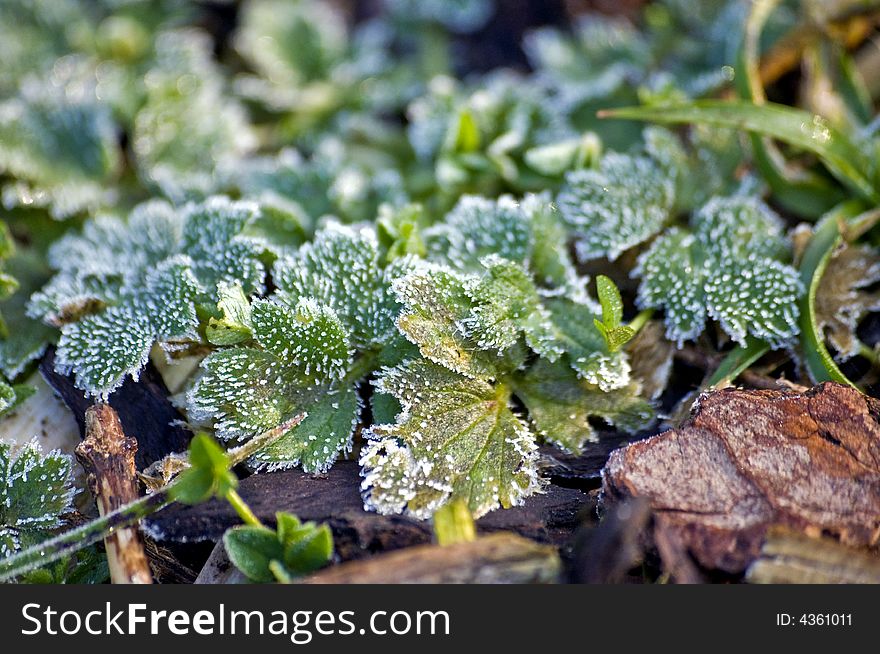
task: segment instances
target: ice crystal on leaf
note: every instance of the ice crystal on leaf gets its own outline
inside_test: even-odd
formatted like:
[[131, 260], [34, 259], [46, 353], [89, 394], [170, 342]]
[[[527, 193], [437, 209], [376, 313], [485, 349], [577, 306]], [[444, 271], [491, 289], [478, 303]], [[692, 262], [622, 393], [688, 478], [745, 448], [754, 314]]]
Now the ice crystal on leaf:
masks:
[[[380, 361], [398, 361], [409, 349], [401, 346], [393, 321], [399, 308], [391, 291], [391, 281], [413, 265], [408, 256], [381, 267], [376, 235], [370, 230], [331, 223], [317, 233], [314, 240], [276, 262], [273, 275], [277, 290], [269, 300], [258, 300], [246, 311], [238, 294], [224, 293], [220, 301], [227, 321], [236, 325], [238, 346], [213, 353], [202, 363], [205, 372], [189, 394], [190, 413], [200, 419], [214, 419], [218, 437], [238, 442], [273, 428], [303, 411], [307, 418], [281, 439], [260, 452], [252, 463], [270, 468], [300, 465], [308, 471], [324, 470], [333, 463], [341, 451], [348, 450], [361, 407], [355, 385], [378, 366]], [[248, 341], [247, 330], [253, 335], [253, 345]]]
[[576, 250], [579, 258], [583, 261], [604, 257], [614, 260], [623, 252], [646, 241], [662, 230], [670, 217], [675, 197], [674, 183], [665, 171], [649, 158], [610, 153], [602, 159], [598, 169], [574, 171], [566, 175], [566, 183], [557, 198], [559, 211], [576, 236]]
[[71, 458], [55, 450], [44, 455], [39, 445], [35, 442], [29, 443], [14, 453], [10, 443], [0, 441], [0, 558], [11, 555], [20, 549], [37, 543], [44, 539], [48, 532], [62, 526], [62, 516], [73, 510], [72, 501], [75, 492], [71, 484]]
[[106, 216], [87, 223], [81, 234], [69, 234], [54, 244], [49, 255], [50, 263], [60, 271], [31, 301], [30, 314], [62, 327], [56, 358], [56, 368], [63, 373], [75, 373], [77, 386], [94, 395], [105, 396], [117, 388], [127, 375], [137, 376], [155, 342], [165, 343], [180, 340], [199, 340], [196, 307], [215, 304], [220, 283], [239, 283], [248, 295], [262, 291], [264, 270], [259, 258], [261, 249], [240, 234], [259, 212], [256, 205], [214, 197], [200, 204], [191, 204], [179, 210], [157, 200], [133, 209], [128, 221]]
[[348, 332], [333, 309], [304, 297], [293, 308], [268, 299], [253, 302], [250, 319], [254, 337], [253, 345], [220, 350], [208, 356], [203, 363], [204, 374], [189, 393], [188, 402], [190, 414], [197, 419], [213, 419], [217, 435], [222, 439], [238, 442], [262, 433], [303, 412], [309, 413], [306, 419], [278, 441], [255, 456], [254, 464], [271, 468], [301, 465], [308, 471], [320, 471], [330, 466], [341, 451], [348, 448], [359, 410], [359, 402], [352, 383], [342, 383], [352, 359]]
[[693, 216], [691, 231], [674, 228], [661, 235], [641, 257], [634, 274], [642, 278], [638, 299], [640, 306], [665, 309], [668, 337], [679, 344], [695, 337], [703, 331], [707, 318], [716, 320], [734, 341], [742, 344], [749, 334], [780, 348], [797, 336], [798, 298], [803, 290], [796, 271], [782, 260], [789, 250], [780, 219], [765, 205], [752, 197], [714, 198]]
[[541, 481], [538, 475], [536, 444], [526, 425], [511, 410], [505, 388], [477, 379], [467, 379], [447, 369], [426, 361], [414, 361], [383, 372], [377, 383], [377, 391], [397, 397], [403, 409], [395, 424], [374, 426], [368, 431], [369, 442], [360, 455], [365, 477], [362, 484], [367, 506], [383, 513], [405, 513], [424, 520], [451, 497], [465, 499], [476, 517], [500, 506], [508, 507], [521, 503], [522, 499], [540, 489]]
[[605, 390], [578, 377], [571, 369], [560, 363], [551, 363], [542, 359], [526, 373], [516, 378], [514, 385], [516, 394], [527, 408], [530, 421], [538, 435], [568, 451], [578, 453], [588, 441], [597, 441], [598, 437], [589, 421], [591, 417], [602, 418], [609, 424], [626, 431], [635, 431], [648, 425], [654, 416], [651, 405], [641, 397], [638, 384], [634, 382], [617, 389]]

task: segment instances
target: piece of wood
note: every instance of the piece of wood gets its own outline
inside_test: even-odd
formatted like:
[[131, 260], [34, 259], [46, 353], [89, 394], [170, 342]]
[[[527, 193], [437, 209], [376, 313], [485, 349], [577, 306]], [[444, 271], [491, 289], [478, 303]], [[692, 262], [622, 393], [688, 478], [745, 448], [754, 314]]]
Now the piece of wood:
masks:
[[880, 537], [880, 402], [848, 386], [827, 382], [802, 393], [791, 391], [748, 391], [729, 389], [702, 395], [691, 418], [680, 427], [612, 453], [605, 470], [603, 490], [606, 498], [643, 497], [649, 500], [660, 528], [671, 529], [703, 568], [739, 574], [759, 555], [767, 529], [776, 523], [810, 534], [827, 533], [852, 546], [874, 546]]
[[774, 528], [769, 532], [758, 559], [752, 563], [747, 572], [746, 579], [751, 583], [778, 584], [804, 583], [815, 584], [880, 584], [880, 556], [875, 552], [853, 549], [828, 538], [816, 538], [782, 528]]
[[[385, 516], [364, 510], [360, 491], [360, 469], [356, 461], [338, 461], [325, 475], [315, 476], [298, 471], [264, 473], [241, 480], [238, 491], [260, 520], [274, 525], [276, 511], [290, 512], [302, 519], [327, 523], [333, 531], [337, 553], [342, 560], [365, 557], [374, 553], [431, 542], [432, 535], [429, 523], [398, 516]], [[579, 513], [587, 501], [587, 496], [579, 490], [550, 485], [545, 493], [531, 497], [521, 506], [491, 512], [477, 521], [478, 534], [512, 529], [525, 537], [559, 546], [567, 541], [580, 521]], [[217, 541], [228, 528], [241, 522], [227, 502], [212, 500], [196, 506], [173, 505], [146, 519], [143, 524], [144, 533], [156, 540], [168, 542]]]
[[[107, 404], [97, 404], [84, 412], [86, 437], [76, 448], [77, 457], [87, 471], [89, 486], [101, 515], [109, 513], [138, 498], [138, 486], [135, 464], [135, 455], [138, 445], [135, 439], [126, 437], [116, 412]], [[152, 584], [152, 577], [140, 534], [135, 527], [116, 530], [104, 539], [112, 582], [119, 584]]]
[[[129, 377], [110, 397], [109, 404], [116, 412], [127, 435], [137, 440], [138, 447], [135, 459], [138, 470], [142, 470], [171, 453], [187, 451], [192, 434], [184, 423], [183, 417], [168, 399], [168, 390], [152, 363], [148, 362], [136, 382]], [[54, 369], [54, 350], [49, 348], [40, 363], [39, 369], [44, 378], [71, 410], [80, 430], [80, 435], [85, 435], [85, 413], [95, 402], [74, 385], [72, 376], [59, 375]]]
[[467, 542], [444, 546], [436, 545], [421, 545], [363, 560], [350, 562], [323, 570], [302, 580], [303, 584], [412, 584], [539, 583], [553, 583], [558, 581], [561, 565], [556, 548], [539, 544], [511, 533], [498, 533]]

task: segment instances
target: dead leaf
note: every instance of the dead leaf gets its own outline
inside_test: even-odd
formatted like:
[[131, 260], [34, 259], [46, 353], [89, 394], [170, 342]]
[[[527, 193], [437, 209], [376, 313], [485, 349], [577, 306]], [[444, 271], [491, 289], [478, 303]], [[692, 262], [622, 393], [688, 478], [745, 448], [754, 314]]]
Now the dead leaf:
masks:
[[826, 382], [803, 393], [791, 391], [748, 391], [727, 389], [701, 396], [693, 415], [683, 426], [613, 452], [603, 473], [603, 491], [606, 497], [646, 497], [650, 502], [659, 525], [677, 532], [681, 541], [702, 566], [738, 574], [758, 555], [768, 528], [776, 523], [808, 533], [827, 533], [852, 546], [874, 546], [880, 537], [880, 402], [844, 385]]
[[836, 252], [830, 261], [818, 287], [816, 298], [816, 317], [818, 325], [837, 352], [840, 359], [845, 360], [859, 353], [859, 342], [855, 335], [856, 326], [868, 312], [880, 309], [880, 291], [865, 290], [880, 281], [880, 257], [872, 248], [861, 246], [844, 246]]
[[671, 372], [675, 347], [673, 343], [665, 338], [663, 322], [651, 320], [647, 322], [639, 331], [635, 337], [627, 346], [632, 368], [632, 375], [642, 384], [642, 395], [651, 400], [657, 399], [667, 387]]

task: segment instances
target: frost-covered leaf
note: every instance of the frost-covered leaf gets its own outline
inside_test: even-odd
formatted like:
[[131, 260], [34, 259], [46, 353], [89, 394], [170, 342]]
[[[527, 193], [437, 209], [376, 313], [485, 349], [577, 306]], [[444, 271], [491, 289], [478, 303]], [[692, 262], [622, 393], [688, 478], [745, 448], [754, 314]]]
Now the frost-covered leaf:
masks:
[[744, 262], [731, 262], [725, 266], [720, 265], [705, 280], [706, 305], [709, 317], [717, 321], [733, 340], [742, 345], [750, 334], [779, 348], [792, 340], [799, 332], [798, 321], [799, 312], [797, 301], [804, 291], [798, 273], [790, 266], [774, 260], [751, 259]]
[[479, 196], [463, 196], [442, 222], [427, 232], [432, 258], [441, 258], [457, 269], [463, 271], [481, 270], [481, 259], [491, 254], [528, 265], [533, 245], [532, 226], [529, 217], [519, 202], [508, 196], [493, 200]]
[[[353, 346], [360, 349], [383, 345], [394, 331], [393, 319], [396, 315], [396, 307], [389, 305], [388, 299], [391, 276], [396, 274], [393, 268], [386, 272], [380, 265], [377, 239], [371, 230], [354, 228], [332, 223], [317, 234], [313, 242], [302, 245], [297, 252], [276, 262], [273, 273], [278, 299], [294, 305], [301, 297], [311, 297], [333, 308], [349, 330]], [[403, 260], [399, 265], [407, 266]]]
[[816, 322], [841, 359], [847, 359], [859, 353], [859, 342], [855, 334], [856, 328], [866, 313], [880, 309], [880, 292], [870, 288], [880, 280], [880, 258], [874, 250], [866, 246], [848, 245], [841, 248], [832, 256], [823, 275], [816, 294]]
[[96, 395], [105, 397], [121, 385], [127, 375], [137, 378], [140, 370], [147, 362], [156, 334], [148, 315], [140, 312], [130, 305], [110, 306], [103, 311], [66, 326], [59, 340], [55, 361], [55, 369], [62, 374], [74, 373], [77, 386]]
[[648, 425], [653, 418], [652, 406], [641, 397], [638, 384], [631, 384], [615, 390], [603, 390], [579, 378], [570, 368], [559, 362], [553, 363], [541, 360], [525, 374], [518, 377], [514, 383], [515, 392], [527, 408], [530, 421], [538, 435], [570, 452], [579, 453], [585, 444], [598, 438], [590, 422], [591, 417], [601, 418], [611, 425], [625, 431], [635, 431]]
[[536, 468], [536, 444], [527, 427], [510, 409], [509, 391], [502, 385], [494, 386], [482, 380], [469, 379], [427, 361], [414, 361], [383, 372], [377, 383], [377, 392], [391, 394], [400, 401], [403, 411], [394, 424], [373, 426], [368, 433], [368, 442], [360, 455], [364, 478], [362, 484], [366, 506], [383, 513], [405, 513], [424, 520], [449, 499], [463, 499], [476, 517], [500, 506], [509, 507], [517, 504], [542, 487]]
[[71, 458], [55, 450], [44, 455], [39, 445], [35, 442], [29, 443], [14, 453], [9, 443], [0, 441], [0, 557], [9, 556], [19, 549], [38, 542], [49, 531], [62, 526], [62, 516], [72, 510], [72, 500], [75, 492], [71, 484]]
[[63, 329], [55, 362], [59, 372], [75, 374], [79, 388], [103, 397], [115, 390], [128, 375], [135, 376], [146, 361], [152, 344], [184, 340], [199, 340], [197, 307], [217, 305], [218, 284], [239, 284], [249, 295], [263, 290], [264, 267], [259, 258], [262, 248], [241, 235], [257, 214], [257, 206], [247, 202], [234, 202], [224, 197], [211, 197], [207, 201], [177, 209], [157, 200], [135, 207], [127, 221], [107, 216], [86, 223], [81, 234], [70, 233], [54, 244], [49, 253], [49, 262], [60, 269], [54, 278], [32, 298], [29, 313]]
[[626, 353], [620, 350], [614, 352], [610, 351], [604, 338], [595, 326], [596, 314], [592, 307], [563, 298], [550, 298], [546, 302], [554, 329], [555, 338], [562, 352], [566, 353], [570, 365], [585, 382], [598, 386], [603, 390], [611, 390], [623, 387], [629, 383], [630, 365]]
[[111, 183], [119, 164], [116, 130], [108, 107], [98, 103], [90, 89], [66, 89], [64, 80], [55, 79], [43, 80], [34, 78], [22, 85], [19, 96], [0, 103], [0, 170], [16, 178], [17, 182], [3, 188], [3, 203], [8, 208], [19, 205], [49, 207], [53, 217], [64, 218], [83, 210], [100, 207], [109, 200], [106, 189]]
[[223, 80], [211, 54], [211, 43], [206, 34], [193, 30], [172, 30], [158, 34], [155, 45], [156, 63], [146, 76], [147, 95], [145, 103], [135, 117], [132, 142], [139, 170], [144, 179], [156, 185], [169, 197], [176, 201], [206, 196], [215, 188], [215, 172], [222, 161], [245, 156], [256, 146], [256, 139], [242, 107], [223, 92]]
[[680, 345], [702, 332], [707, 317], [717, 320], [734, 341], [743, 344], [749, 334], [781, 348], [798, 334], [798, 312], [797, 301], [803, 290], [796, 271], [780, 259], [790, 250], [780, 219], [758, 200], [746, 197], [715, 198], [693, 215], [693, 232], [673, 228], [659, 238], [640, 256], [638, 265], [633, 274], [642, 278], [637, 301], [642, 308], [664, 308], [666, 313], [667, 337]]
[[695, 240], [693, 235], [677, 228], [673, 228], [655, 240], [651, 247], [640, 257], [638, 267], [634, 273], [641, 278], [638, 300], [642, 308], [664, 308], [668, 338], [680, 346], [684, 341], [696, 338], [704, 329], [707, 313], [703, 289], [704, 271], [699, 262], [695, 260], [694, 244]]
[[352, 384], [341, 381], [352, 363], [347, 331], [333, 309], [305, 297], [293, 308], [270, 301], [260, 300], [253, 304], [251, 318], [256, 347], [223, 349], [210, 355], [201, 363], [205, 372], [187, 396], [190, 415], [198, 419], [213, 419], [217, 435], [225, 440], [242, 441], [269, 430], [300, 413], [308, 413], [307, 417], [286, 435], [256, 456], [253, 462], [259, 466], [274, 468], [301, 465], [308, 471], [324, 470], [331, 465], [341, 450], [348, 448], [360, 406]]
[[527, 271], [521, 265], [496, 255], [490, 255], [483, 258], [484, 274], [467, 282], [466, 292], [473, 306], [468, 316], [459, 321], [460, 330], [481, 349], [502, 352], [514, 346], [522, 334], [527, 343], [536, 353], [553, 360], [559, 357], [563, 351], [555, 339], [549, 312], [542, 304], [534, 283]]
[[495, 375], [498, 356], [481, 349], [464, 333], [463, 322], [470, 315], [471, 301], [466, 292], [466, 285], [474, 281], [445, 268], [425, 266], [395, 280], [392, 287], [402, 308], [396, 323], [398, 328], [410, 342], [418, 346], [420, 352], [425, 358], [466, 376], [476, 378], [487, 378]]
[[614, 260], [623, 252], [646, 241], [662, 230], [669, 218], [674, 201], [674, 181], [650, 159], [613, 153], [609, 153], [602, 160], [598, 169], [574, 171], [566, 175], [566, 184], [557, 197], [557, 205], [564, 220], [575, 233], [577, 256], [583, 261], [604, 257]]

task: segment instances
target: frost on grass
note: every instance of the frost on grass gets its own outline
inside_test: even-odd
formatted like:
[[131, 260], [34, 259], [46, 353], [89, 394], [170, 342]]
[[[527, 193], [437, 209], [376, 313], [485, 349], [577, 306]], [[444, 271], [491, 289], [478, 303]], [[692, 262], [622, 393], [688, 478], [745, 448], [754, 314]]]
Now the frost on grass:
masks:
[[36, 441], [29, 443], [14, 453], [11, 444], [0, 440], [0, 558], [8, 556], [21, 549], [37, 543], [44, 539], [49, 531], [63, 526], [62, 516], [73, 510], [72, 501], [75, 491], [71, 483], [71, 458], [55, 450], [45, 455]]
[[776, 348], [789, 344], [798, 334], [798, 299], [803, 289], [796, 270], [782, 261], [789, 251], [788, 241], [783, 233], [781, 220], [765, 205], [753, 197], [715, 198], [693, 215], [691, 230], [673, 228], [655, 240], [649, 249], [641, 255], [634, 274], [642, 279], [637, 300], [642, 308], [664, 308], [667, 338], [679, 344], [696, 337], [703, 331], [707, 319], [715, 320], [736, 343], [744, 344], [747, 334], [766, 341]]
[[136, 377], [147, 360], [152, 344], [199, 339], [196, 306], [216, 304], [219, 283], [239, 284], [247, 295], [262, 291], [264, 271], [258, 247], [240, 234], [258, 213], [256, 205], [215, 197], [177, 209], [157, 200], [136, 207], [127, 221], [107, 216], [87, 223], [80, 234], [69, 234], [54, 244], [49, 255], [50, 264], [60, 272], [31, 300], [30, 314], [62, 328], [56, 358], [56, 369], [63, 374], [74, 372], [77, 386], [95, 396], [105, 396], [114, 391], [128, 375]]
[[511, 411], [505, 389], [480, 380], [468, 379], [427, 361], [415, 361], [384, 371], [377, 383], [377, 392], [394, 395], [403, 409], [394, 424], [373, 426], [367, 433], [368, 443], [360, 455], [364, 478], [362, 486], [367, 507], [383, 513], [405, 513], [421, 519], [427, 518], [451, 497], [464, 499], [476, 517], [500, 506], [507, 507], [517, 504], [542, 487], [537, 471], [537, 446], [526, 425]]

